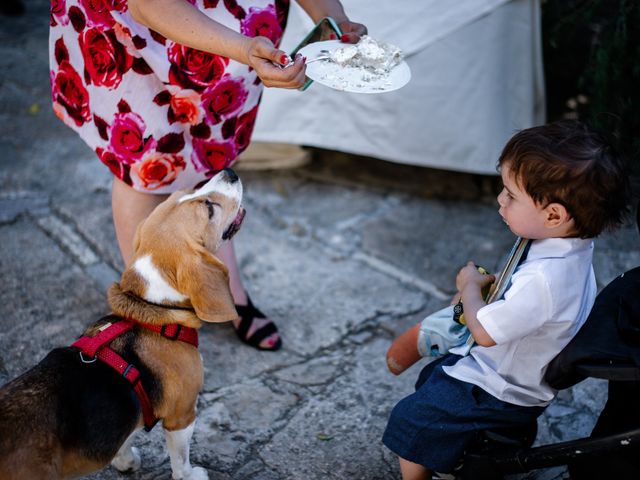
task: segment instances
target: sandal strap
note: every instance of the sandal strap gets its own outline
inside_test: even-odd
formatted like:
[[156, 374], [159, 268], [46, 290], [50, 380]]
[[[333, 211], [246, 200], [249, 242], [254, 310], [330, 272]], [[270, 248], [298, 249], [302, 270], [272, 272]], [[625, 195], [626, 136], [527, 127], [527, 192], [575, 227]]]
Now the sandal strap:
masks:
[[[253, 332], [251, 336], [247, 338], [245, 334], [242, 338], [245, 342], [251, 345], [256, 347], [266, 338], [275, 333], [279, 333], [277, 329], [273, 322], [271, 322], [264, 325], [258, 329]], [[250, 325], [251, 321], [246, 324]], [[237, 333], [240, 334], [239, 328]], [[244, 322], [244, 319], [241, 321]]]
[[247, 295], [247, 301], [248, 301], [247, 305], [240, 305], [236, 304], [235, 307], [238, 314], [244, 320], [246, 317], [250, 320], [254, 318], [266, 318], [266, 315], [254, 306], [250, 298]]
[[272, 321], [255, 330], [249, 337], [248, 333], [255, 318], [265, 319], [266, 317], [259, 309], [255, 307], [250, 298], [247, 295], [247, 305], [235, 305], [237, 312], [241, 318], [241, 321], [236, 329], [236, 333], [242, 341], [254, 347], [259, 348], [260, 343], [266, 338], [277, 332], [278, 334], [278, 329]]

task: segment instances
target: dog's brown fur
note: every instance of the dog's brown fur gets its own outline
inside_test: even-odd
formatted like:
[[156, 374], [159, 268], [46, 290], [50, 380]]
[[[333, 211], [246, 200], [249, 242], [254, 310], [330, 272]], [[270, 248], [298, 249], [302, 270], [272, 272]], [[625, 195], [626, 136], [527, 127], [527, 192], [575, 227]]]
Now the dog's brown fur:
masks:
[[[130, 385], [107, 365], [80, 363], [77, 349], [68, 347], [52, 351], [40, 364], [0, 389], [0, 479], [49, 479], [75, 477], [99, 469], [110, 461], [133, 431], [142, 426], [141, 409]], [[212, 254], [222, 241], [222, 230], [234, 219], [239, 207], [239, 198], [234, 202], [216, 192], [183, 202], [178, 201], [186, 192], [176, 192], [158, 207], [137, 230], [135, 241], [136, 259], [149, 255], [166, 283], [187, 298], [183, 301], [162, 306], [144, 300], [149, 284], [134, 265], [125, 270], [120, 281], [109, 289], [108, 298], [113, 314], [88, 328], [83, 335], [93, 336], [106, 322], [124, 318], [137, 322], [157, 325], [176, 324], [199, 329], [203, 321], [213, 322], [228, 321], [237, 317], [229, 286], [227, 268]], [[190, 344], [167, 339], [140, 326], [112, 341], [110, 347], [138, 368], [156, 415], [167, 431], [181, 430], [194, 423], [197, 397], [203, 383], [203, 367], [199, 351]], [[73, 416], [83, 412], [66, 412], [59, 409], [71, 408], [68, 389], [78, 389], [78, 398], [91, 398], [102, 405], [103, 397], [92, 397], [104, 385], [107, 407], [95, 413], [100, 419], [76, 424]], [[203, 199], [216, 202], [220, 207], [219, 214], [225, 221], [211, 222]], [[76, 385], [75, 375], [92, 382], [102, 375], [94, 386]], [[91, 411], [93, 406], [80, 404], [80, 411]], [[82, 388], [94, 388], [89, 393]]]

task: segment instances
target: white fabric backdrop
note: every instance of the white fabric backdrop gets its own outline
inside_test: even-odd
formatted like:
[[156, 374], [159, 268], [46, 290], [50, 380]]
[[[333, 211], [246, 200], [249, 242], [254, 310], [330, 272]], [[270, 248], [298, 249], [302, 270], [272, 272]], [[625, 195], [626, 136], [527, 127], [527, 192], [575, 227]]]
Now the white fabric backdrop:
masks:
[[[350, 19], [367, 24], [371, 37], [398, 45], [405, 51], [413, 75], [410, 83], [398, 91], [373, 95], [339, 92], [316, 83], [304, 92], [266, 88], [252, 140], [313, 146], [375, 157], [395, 162], [494, 175], [496, 160], [504, 144], [515, 131], [544, 122], [544, 94], [540, 39], [539, 0], [377, 0], [342, 0]], [[282, 48], [290, 52], [314, 25], [296, 3], [292, 2], [292, 9]]]

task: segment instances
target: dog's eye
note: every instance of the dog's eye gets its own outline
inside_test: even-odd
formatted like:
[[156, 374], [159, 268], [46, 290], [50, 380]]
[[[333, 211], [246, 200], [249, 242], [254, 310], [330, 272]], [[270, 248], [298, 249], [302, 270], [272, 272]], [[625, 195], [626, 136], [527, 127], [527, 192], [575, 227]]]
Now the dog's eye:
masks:
[[210, 220], [214, 215], [214, 203], [208, 200], [206, 200], [205, 203], [208, 208], [208, 214]]

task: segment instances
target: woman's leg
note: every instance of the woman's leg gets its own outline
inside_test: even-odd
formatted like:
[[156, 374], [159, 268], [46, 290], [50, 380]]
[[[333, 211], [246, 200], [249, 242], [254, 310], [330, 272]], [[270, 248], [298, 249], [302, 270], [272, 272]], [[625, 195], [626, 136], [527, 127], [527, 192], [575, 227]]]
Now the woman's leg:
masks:
[[167, 195], [157, 195], [145, 193], [137, 191], [114, 176], [112, 187], [112, 212], [116, 234], [122, 258], [126, 267], [130, 264], [133, 259], [133, 242], [136, 229], [140, 222], [146, 218], [152, 212], [155, 207], [167, 198]]
[[411, 462], [400, 457], [398, 457], [399, 459], [400, 468], [403, 480], [429, 480], [432, 476], [432, 472], [421, 465]]
[[[236, 305], [243, 306], [248, 305], [248, 298], [242, 282], [233, 244], [233, 240], [224, 243], [216, 254], [227, 267], [229, 271], [230, 283], [231, 292]], [[254, 317], [246, 334], [246, 338], [250, 338], [253, 334], [261, 328], [273, 322], [267, 318], [262, 318]], [[264, 349], [271, 349], [278, 341], [280, 337], [278, 333], [273, 333], [260, 341], [259, 346]], [[235, 328], [238, 329], [241, 319], [233, 322]]]

